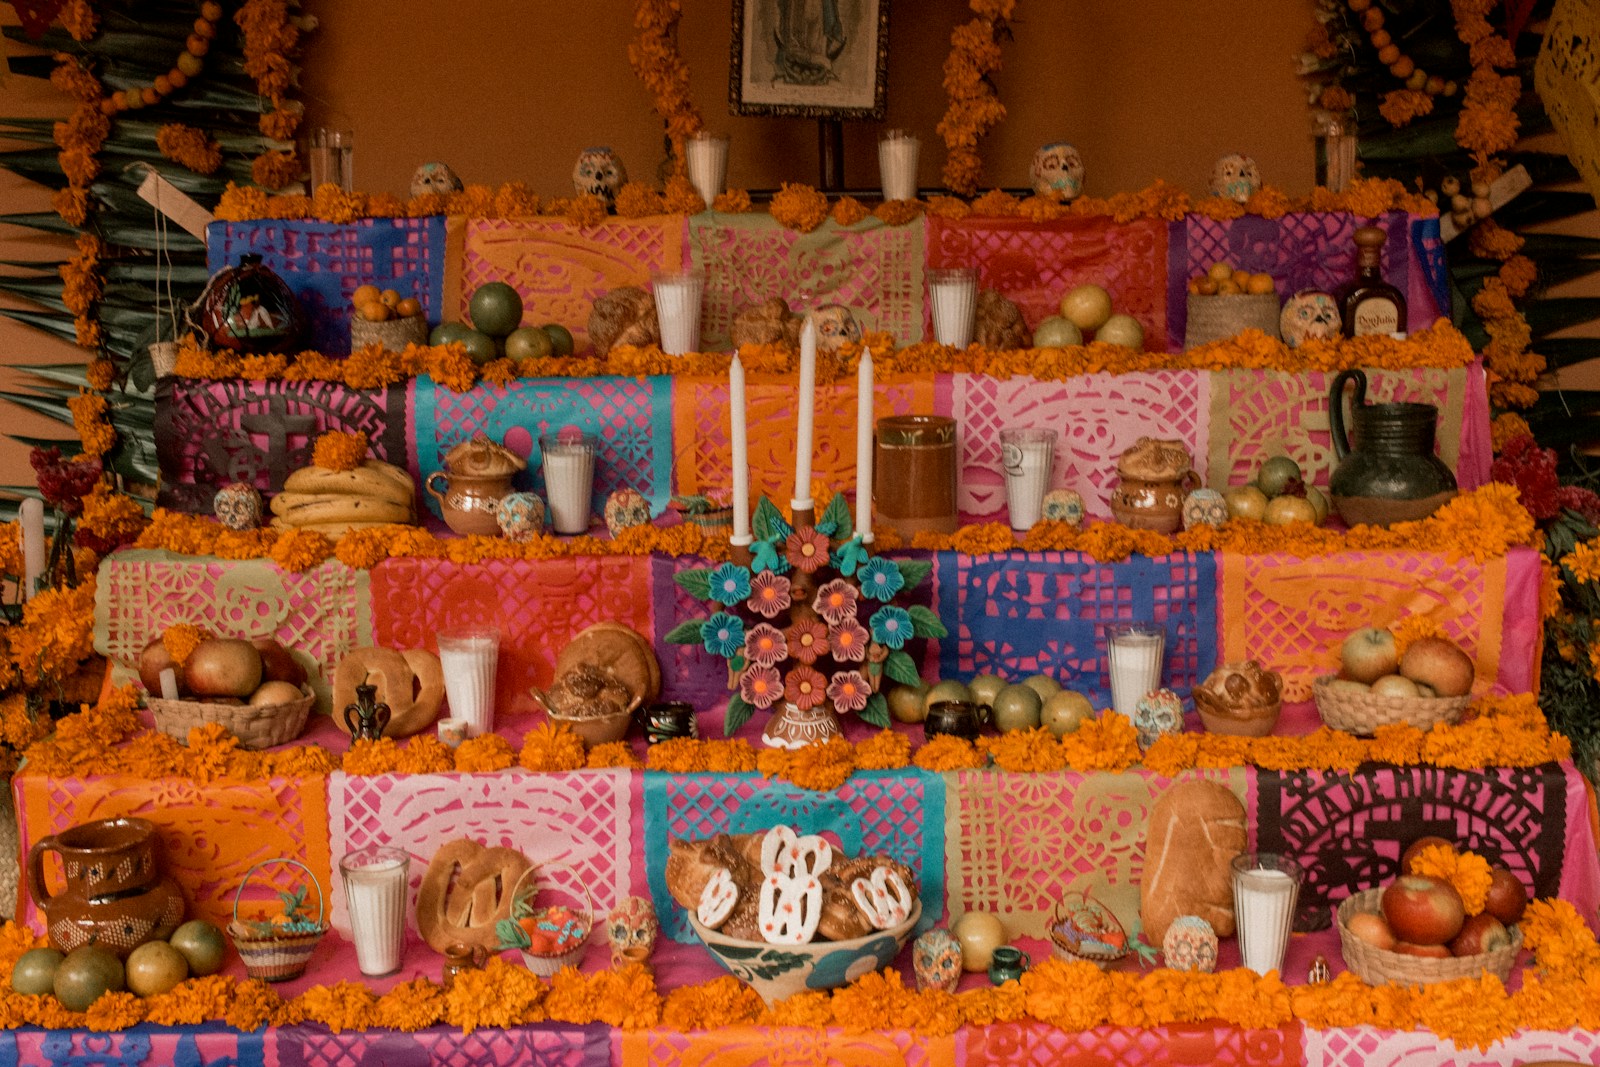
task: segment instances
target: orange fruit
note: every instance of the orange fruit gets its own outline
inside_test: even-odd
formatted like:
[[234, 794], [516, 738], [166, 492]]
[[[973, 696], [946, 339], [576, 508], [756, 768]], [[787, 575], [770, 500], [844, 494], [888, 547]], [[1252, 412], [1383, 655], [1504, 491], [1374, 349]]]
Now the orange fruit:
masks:
[[1187, 289], [1190, 294], [1197, 294], [1200, 292], [1199, 287], [1202, 279], [1198, 278], [1191, 278], [1187, 284]]
[[1237, 270], [1231, 275], [1231, 280], [1241, 293], [1246, 292], [1253, 276], [1249, 271]]
[[380, 300], [388, 307], [392, 309], [398, 305], [401, 299], [400, 293], [393, 289], [383, 289], [380, 294]]
[[1252, 276], [1246, 290], [1250, 294], [1262, 295], [1276, 292], [1274, 280], [1270, 274], [1263, 272]]
[[366, 302], [358, 306], [357, 311], [360, 316], [367, 321], [376, 322], [387, 321], [391, 316], [391, 309], [380, 301], [375, 300]]
[[1233, 270], [1227, 263], [1219, 262], [1212, 264], [1207, 273], [1210, 278], [1219, 282], [1232, 276]]
[[358, 306], [366, 302], [378, 300], [380, 296], [380, 291], [376, 285], [366, 284], [357, 288], [351, 295], [351, 302], [353, 306]]
[[1196, 292], [1201, 295], [1215, 295], [1218, 291], [1218, 282], [1210, 277], [1205, 277], [1198, 280], [1196, 284]]
[[419, 300], [409, 297], [400, 300], [393, 308], [399, 317], [411, 317], [421, 314], [422, 308]]
[[1243, 292], [1235, 279], [1230, 277], [1217, 283], [1217, 295], [1238, 295]]

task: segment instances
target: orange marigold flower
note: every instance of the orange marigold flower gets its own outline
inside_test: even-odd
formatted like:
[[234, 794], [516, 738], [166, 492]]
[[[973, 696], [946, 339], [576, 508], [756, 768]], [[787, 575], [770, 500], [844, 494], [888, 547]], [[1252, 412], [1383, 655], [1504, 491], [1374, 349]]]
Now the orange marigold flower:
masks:
[[1426, 875], [1449, 882], [1460, 896], [1468, 916], [1479, 914], [1484, 908], [1492, 881], [1492, 870], [1486, 859], [1472, 852], [1457, 852], [1448, 845], [1428, 845], [1411, 858], [1410, 873]]
[[954, 735], [940, 734], [916, 750], [913, 761], [918, 768], [934, 772], [945, 772], [963, 769], [976, 769], [985, 766], [987, 759], [972, 743]]
[[519, 765], [530, 771], [547, 772], [572, 771], [584, 767], [587, 759], [584, 743], [568, 725], [547, 722], [526, 735], [518, 760]]
[[1497, 276], [1511, 297], [1520, 299], [1527, 294], [1537, 277], [1537, 269], [1532, 259], [1524, 255], [1516, 254], [1507, 259], [1503, 264]]
[[292, 151], [269, 151], [260, 155], [252, 162], [251, 179], [256, 185], [269, 189], [280, 189], [298, 180], [302, 171], [302, 163]]
[[1430, 114], [1434, 106], [1434, 98], [1422, 90], [1401, 89], [1388, 92], [1383, 98], [1379, 106], [1379, 112], [1393, 127], [1404, 127], [1415, 119]]
[[332, 471], [352, 471], [361, 466], [367, 457], [369, 442], [367, 434], [361, 431], [351, 432], [330, 431], [319, 435], [313, 447], [313, 465]]
[[753, 205], [748, 192], [742, 189], [730, 189], [716, 196], [711, 210], [721, 213], [746, 213], [752, 211]]
[[1346, 112], [1354, 108], [1354, 97], [1340, 85], [1328, 85], [1322, 91], [1319, 98], [1319, 106], [1326, 110], [1336, 112]]
[[819, 227], [828, 217], [827, 197], [811, 186], [801, 183], [789, 183], [785, 182], [773, 197], [769, 206], [769, 214], [781, 225], [801, 233], [809, 233]]
[[871, 212], [856, 198], [847, 195], [842, 197], [834, 204], [831, 215], [836, 224], [847, 227], [854, 225], [871, 216]]
[[199, 644], [212, 636], [208, 631], [187, 623], [178, 623], [167, 627], [162, 634], [162, 644], [175, 666], [181, 667]]
[[464, 773], [475, 772], [491, 772], [507, 769], [514, 765], [518, 755], [504, 738], [496, 734], [486, 734], [466, 741], [455, 750], [456, 770]]
[[641, 182], [630, 182], [625, 184], [616, 196], [616, 209], [618, 216], [626, 218], [640, 218], [664, 214], [666, 210], [664, 198], [658, 191]]
[[204, 130], [181, 124], [166, 124], [157, 129], [156, 146], [163, 156], [197, 173], [208, 175], [216, 172], [222, 165], [221, 146], [209, 137]]

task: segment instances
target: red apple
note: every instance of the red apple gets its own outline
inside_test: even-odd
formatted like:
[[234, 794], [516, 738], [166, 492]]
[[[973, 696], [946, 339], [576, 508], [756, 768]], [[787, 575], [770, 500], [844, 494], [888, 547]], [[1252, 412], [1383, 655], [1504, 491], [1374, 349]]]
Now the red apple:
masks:
[[[162, 695], [160, 680], [161, 671], [173, 667], [173, 661], [161, 638], [157, 637], [148, 644], [140, 653], [138, 663], [138, 671], [141, 682], [149, 694], [158, 697]], [[182, 671], [176, 668], [174, 672], [181, 687]]]
[[183, 682], [187, 690], [196, 695], [206, 697], [247, 698], [259, 687], [262, 674], [262, 658], [250, 642], [231, 638], [210, 638], [200, 642], [186, 660], [183, 669]]
[[1350, 679], [1369, 684], [1381, 677], [1394, 673], [1397, 669], [1398, 659], [1394, 635], [1386, 629], [1367, 627], [1352, 632], [1345, 640], [1341, 648], [1341, 658], [1344, 674]]
[[1451, 958], [1451, 952], [1448, 946], [1441, 944], [1419, 944], [1407, 942], [1397, 942], [1392, 950], [1398, 954], [1430, 958], [1438, 958], [1442, 959]]
[[1417, 838], [1406, 847], [1401, 857], [1399, 869], [1399, 874], [1404, 875], [1413, 873], [1411, 867], [1411, 861], [1424, 849], [1431, 846], [1442, 846], [1448, 849], [1452, 854], [1458, 851], [1454, 843], [1441, 837], [1431, 835]]
[[1464, 908], [1460, 896], [1450, 883], [1430, 876], [1409, 874], [1401, 877], [1384, 890], [1381, 901], [1383, 913], [1391, 929], [1401, 941], [1419, 945], [1444, 945], [1460, 932], [1465, 920]]
[[260, 654], [263, 667], [263, 681], [268, 682], [274, 681], [286, 682], [295, 687], [302, 685], [306, 680], [306, 671], [287, 649], [271, 636], [260, 636], [252, 639], [252, 643]]
[[1468, 918], [1459, 933], [1448, 945], [1453, 956], [1473, 956], [1503, 948], [1510, 943], [1510, 934], [1501, 921], [1486, 911]]
[[1383, 917], [1377, 914], [1364, 912], [1353, 914], [1347, 924], [1350, 933], [1367, 943], [1379, 949], [1392, 950], [1396, 942], [1396, 938]]
[[1439, 637], [1423, 637], [1414, 641], [1408, 646], [1400, 664], [1400, 673], [1416, 683], [1429, 686], [1441, 697], [1453, 697], [1467, 695], [1471, 690], [1476, 670], [1472, 660], [1455, 642]]
[[1491, 885], [1486, 899], [1485, 913], [1490, 914], [1504, 924], [1514, 924], [1520, 920], [1528, 903], [1528, 894], [1520, 879], [1506, 868], [1500, 867], [1492, 870]]

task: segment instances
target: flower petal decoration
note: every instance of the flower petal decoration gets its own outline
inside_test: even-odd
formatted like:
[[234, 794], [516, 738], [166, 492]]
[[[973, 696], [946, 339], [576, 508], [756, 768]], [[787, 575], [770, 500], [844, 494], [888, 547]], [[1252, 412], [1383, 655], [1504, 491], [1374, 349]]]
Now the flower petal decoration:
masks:
[[740, 696], [748, 703], [755, 707], [765, 709], [770, 707], [784, 696], [784, 687], [779, 672], [772, 666], [751, 666], [744, 671], [740, 678], [739, 688]]
[[886, 603], [891, 600], [904, 586], [904, 579], [898, 567], [890, 561], [881, 557], [874, 557], [861, 566], [858, 578], [862, 595]]
[[747, 603], [748, 608], [768, 619], [774, 618], [790, 607], [792, 602], [790, 582], [787, 578], [769, 571], [765, 571], [754, 575], [750, 583], [751, 590]]
[[858, 670], [849, 670], [835, 673], [830, 680], [827, 689], [827, 696], [834, 706], [835, 710], [841, 713], [851, 713], [860, 711], [865, 707], [871, 695], [871, 687], [866, 678]]
[[829, 653], [828, 631], [826, 625], [820, 620], [811, 617], [807, 617], [796, 621], [785, 630], [789, 654], [791, 658], [808, 665], [815, 663], [818, 658]]
[[790, 670], [785, 678], [784, 697], [803, 711], [812, 708], [824, 701], [826, 690], [826, 679], [815, 669], [805, 666], [799, 666]]
[[869, 638], [868, 632], [853, 617], [843, 621], [840, 625], [829, 627], [829, 640], [832, 656], [842, 662], [862, 662], [866, 657]]
[[829, 544], [827, 536], [814, 529], [799, 529], [790, 534], [785, 543], [785, 555], [789, 563], [804, 573], [813, 573], [826, 564], [829, 558]]
[[913, 626], [910, 614], [904, 609], [890, 605], [883, 605], [869, 618], [869, 626], [874, 640], [890, 649], [900, 649], [913, 634]]
[[751, 594], [751, 573], [745, 568], [732, 563], [724, 563], [713, 569], [709, 577], [709, 592], [710, 598], [724, 605], [731, 606], [745, 601]]
[[772, 667], [789, 655], [788, 645], [784, 632], [767, 623], [759, 623], [748, 630], [745, 636], [744, 649], [748, 662], [757, 667]]
[[739, 618], [725, 612], [716, 612], [702, 626], [702, 642], [707, 651], [724, 659], [732, 657], [743, 647], [745, 633], [743, 621]]
[[845, 620], [855, 618], [859, 594], [852, 584], [841, 579], [833, 579], [819, 588], [813, 602], [813, 609], [831, 626], [841, 625]]

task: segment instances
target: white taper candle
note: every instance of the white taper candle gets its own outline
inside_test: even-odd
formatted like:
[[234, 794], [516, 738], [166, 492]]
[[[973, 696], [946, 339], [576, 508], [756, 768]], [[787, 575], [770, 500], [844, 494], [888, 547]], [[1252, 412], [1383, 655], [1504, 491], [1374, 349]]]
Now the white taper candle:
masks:
[[873, 541], [871, 521], [874, 477], [873, 462], [873, 414], [874, 370], [870, 349], [863, 349], [858, 370], [858, 412], [856, 462], [857, 468], [855, 533], [867, 544]]
[[813, 506], [810, 488], [813, 451], [816, 367], [817, 331], [813, 318], [808, 314], [800, 335], [799, 404], [796, 437], [796, 467], [794, 493], [791, 502], [792, 508], [809, 508]]
[[23, 580], [23, 599], [32, 599], [37, 590], [38, 581], [44, 573], [46, 565], [46, 542], [44, 528], [44, 506], [41, 500], [30, 498], [21, 502], [20, 511], [24, 571]]
[[732, 544], [747, 545], [751, 542], [746, 386], [745, 372], [739, 357], [735, 353], [730, 366], [729, 377], [730, 434], [732, 456]]

